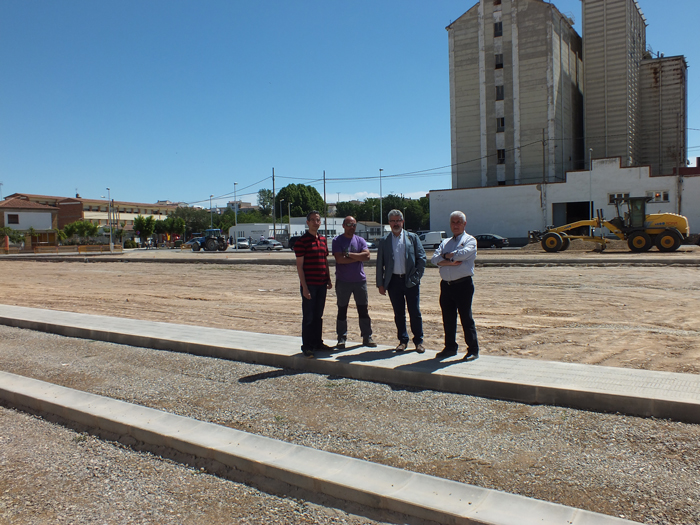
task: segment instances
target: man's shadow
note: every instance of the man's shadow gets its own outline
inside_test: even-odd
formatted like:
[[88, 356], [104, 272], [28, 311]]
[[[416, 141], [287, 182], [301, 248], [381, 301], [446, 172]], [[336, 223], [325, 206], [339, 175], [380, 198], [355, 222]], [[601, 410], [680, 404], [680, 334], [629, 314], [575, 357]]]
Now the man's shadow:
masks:
[[475, 360], [473, 357], [468, 359], [461, 358], [456, 360], [448, 360], [434, 356], [434, 357], [422, 360], [417, 362], [400, 365], [394, 368], [394, 370], [412, 371], [415, 372], [432, 373], [450, 366], [462, 363], [468, 363]]

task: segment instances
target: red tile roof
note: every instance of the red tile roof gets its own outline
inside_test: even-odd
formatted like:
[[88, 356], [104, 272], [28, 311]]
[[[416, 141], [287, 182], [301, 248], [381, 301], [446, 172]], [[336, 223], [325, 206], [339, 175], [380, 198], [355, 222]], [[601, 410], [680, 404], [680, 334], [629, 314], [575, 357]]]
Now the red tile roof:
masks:
[[17, 198], [13, 198], [0, 201], [0, 207], [8, 209], [37, 209], [57, 212], [57, 208], [52, 206], [48, 206], [24, 199]]

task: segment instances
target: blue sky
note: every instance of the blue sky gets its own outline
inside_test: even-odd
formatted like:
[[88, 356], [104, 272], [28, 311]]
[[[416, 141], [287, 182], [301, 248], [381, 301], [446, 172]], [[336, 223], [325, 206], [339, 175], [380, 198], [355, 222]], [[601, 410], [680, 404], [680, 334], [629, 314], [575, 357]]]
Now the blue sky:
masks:
[[[448, 0], [355, 0], [348, 2], [305, 0], [200, 0], [1, 0], [0, 5], [0, 177], [2, 196], [17, 192], [70, 196], [77, 191], [84, 197], [99, 198], [109, 186], [115, 200], [146, 202], [164, 200], [209, 203], [210, 194], [219, 205], [233, 199], [234, 182], [240, 199], [254, 201], [258, 188], [272, 188], [271, 174], [274, 166], [277, 190], [290, 183], [312, 184], [323, 194], [322, 176], [325, 169], [327, 202], [379, 195], [379, 168], [383, 168], [382, 192], [418, 197], [433, 189], [450, 188], [450, 146], [447, 26], [477, 2]], [[689, 157], [700, 153], [700, 74], [694, 25], [700, 17], [699, 0], [674, 0], [672, 10], [665, 0], [638, 0], [648, 22], [647, 43], [667, 56], [685, 54], [689, 65], [689, 129]], [[573, 15], [580, 34], [581, 0], [553, 1], [562, 13]]]

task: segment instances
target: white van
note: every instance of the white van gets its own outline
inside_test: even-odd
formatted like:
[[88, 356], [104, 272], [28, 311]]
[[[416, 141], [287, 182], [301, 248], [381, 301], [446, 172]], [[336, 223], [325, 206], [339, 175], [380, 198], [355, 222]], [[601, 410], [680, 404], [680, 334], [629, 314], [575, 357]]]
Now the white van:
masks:
[[424, 248], [429, 247], [436, 248], [439, 246], [443, 239], [447, 238], [446, 231], [431, 231], [419, 235], [419, 239], [421, 243]]

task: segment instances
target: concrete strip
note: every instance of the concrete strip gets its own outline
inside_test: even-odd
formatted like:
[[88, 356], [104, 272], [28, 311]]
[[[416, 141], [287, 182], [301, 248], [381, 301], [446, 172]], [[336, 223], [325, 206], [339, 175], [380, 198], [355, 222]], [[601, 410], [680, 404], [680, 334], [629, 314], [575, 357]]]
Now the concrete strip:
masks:
[[411, 352], [396, 354], [387, 345], [371, 349], [350, 343], [344, 352], [319, 353], [316, 360], [305, 359], [300, 353], [300, 337], [265, 334], [137, 320], [13, 306], [0, 305], [0, 324], [74, 337], [163, 350], [168, 350], [351, 378], [534, 404], [554, 405], [593, 411], [616, 412], [628, 415], [663, 418], [700, 424], [700, 375], [674, 373], [500, 357], [484, 356], [475, 361], [466, 362], [457, 357], [437, 361], [432, 351], [422, 355]]
[[0, 371], [0, 400], [9, 405], [51, 415], [94, 429], [101, 429], [124, 438], [128, 436], [141, 444], [159, 449], [164, 447], [180, 453], [214, 461], [254, 476], [277, 480], [289, 485], [374, 509], [386, 510], [422, 520], [429, 520], [446, 524], [467, 524], [520, 525], [549, 523], [580, 525], [634, 523], [626, 520], [416, 473], [288, 443], [177, 415], [63, 387]]

